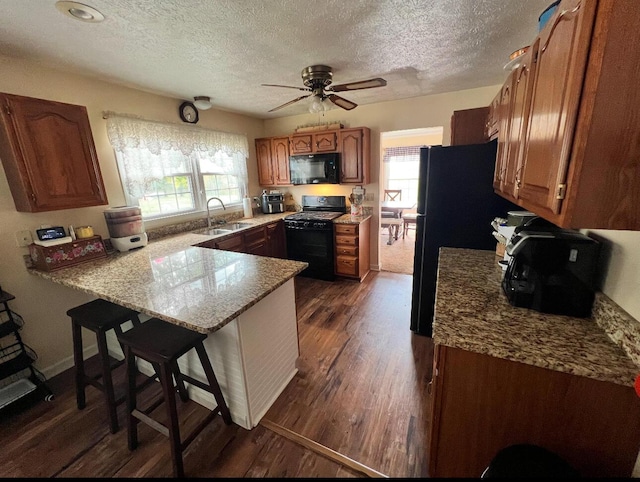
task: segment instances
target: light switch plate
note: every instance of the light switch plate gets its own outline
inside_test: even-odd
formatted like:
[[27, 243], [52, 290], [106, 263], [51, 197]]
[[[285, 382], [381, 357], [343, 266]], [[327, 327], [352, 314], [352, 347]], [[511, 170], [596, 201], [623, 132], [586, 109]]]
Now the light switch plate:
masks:
[[15, 235], [17, 246], [22, 247], [23, 247], [27, 246], [33, 242], [33, 239], [30, 231], [28, 230], [23, 230], [22, 231], [18, 231]]

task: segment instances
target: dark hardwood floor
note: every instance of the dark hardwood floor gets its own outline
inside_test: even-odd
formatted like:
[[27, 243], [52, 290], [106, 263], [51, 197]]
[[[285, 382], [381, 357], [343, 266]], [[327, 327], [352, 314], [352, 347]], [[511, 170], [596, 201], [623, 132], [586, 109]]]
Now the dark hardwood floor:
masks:
[[[226, 427], [218, 416], [188, 448], [183, 456], [187, 477], [367, 477], [348, 464], [339, 463], [267, 427], [275, 425], [390, 477], [427, 477], [428, 387], [431, 376], [433, 348], [431, 339], [413, 334], [409, 329], [411, 276], [386, 272], [373, 272], [361, 283], [346, 281], [329, 282], [300, 277], [296, 278], [297, 309], [300, 346], [299, 372], [267, 413], [259, 426], [249, 431], [234, 425]], [[139, 448], [131, 453], [127, 447], [124, 403], [119, 408], [121, 430], [113, 435], [109, 431], [101, 393], [92, 387], [87, 387], [87, 407], [81, 411], [76, 408], [72, 369], [47, 381], [56, 395], [52, 402], [41, 401], [25, 410], [0, 416], [0, 477], [170, 477], [172, 473], [168, 439], [143, 424], [139, 425]], [[177, 399], [183, 436], [205, 416], [207, 409], [193, 402], [182, 403]], [[149, 399], [159, 393], [157, 383], [139, 396]], [[164, 405], [154, 412], [154, 417], [164, 420]], [[118, 380], [123, 380], [124, 371], [122, 366], [115, 373]]]

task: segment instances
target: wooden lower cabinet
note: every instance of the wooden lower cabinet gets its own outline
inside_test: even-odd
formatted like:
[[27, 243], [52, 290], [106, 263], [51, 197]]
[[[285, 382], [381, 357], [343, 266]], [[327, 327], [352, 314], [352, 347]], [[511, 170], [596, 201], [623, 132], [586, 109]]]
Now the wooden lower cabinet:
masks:
[[370, 270], [370, 225], [371, 217], [358, 224], [334, 224], [335, 244], [335, 275], [340, 276], [357, 279], [361, 282]]
[[436, 344], [432, 382], [429, 454], [429, 477], [479, 477], [499, 450], [509, 445], [526, 443], [541, 446], [557, 454], [575, 468], [584, 477], [630, 477], [640, 448], [640, 401], [633, 388], [551, 370]]
[[286, 239], [284, 227], [284, 221], [280, 220], [266, 225], [244, 230], [219, 240], [213, 239], [204, 242], [197, 245], [199, 247], [232, 251], [271, 257], [286, 258]]

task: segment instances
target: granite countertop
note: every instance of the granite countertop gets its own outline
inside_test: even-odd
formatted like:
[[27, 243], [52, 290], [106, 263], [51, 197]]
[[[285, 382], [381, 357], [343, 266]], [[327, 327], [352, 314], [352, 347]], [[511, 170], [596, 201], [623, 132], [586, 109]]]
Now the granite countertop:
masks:
[[333, 220], [333, 222], [337, 224], [359, 224], [368, 219], [372, 217], [370, 214], [365, 214], [361, 216], [357, 216], [349, 214], [345, 214]]
[[511, 306], [501, 288], [502, 271], [497, 264], [498, 259], [493, 251], [487, 251], [451, 248], [440, 248], [433, 336], [434, 343], [549, 369], [631, 387], [640, 370], [638, 362], [634, 363], [633, 354], [617, 339], [624, 339], [625, 325], [639, 324], [602, 293], [597, 294], [591, 319], [541, 313], [533, 310]]
[[146, 247], [123, 253], [116, 252], [104, 258], [51, 272], [47, 272], [31, 269], [30, 272], [45, 279], [79, 290], [149, 315], [205, 334], [217, 331], [252, 306], [307, 267], [307, 263], [192, 246], [212, 238], [206, 235], [190, 233], [183, 233], [151, 241]]

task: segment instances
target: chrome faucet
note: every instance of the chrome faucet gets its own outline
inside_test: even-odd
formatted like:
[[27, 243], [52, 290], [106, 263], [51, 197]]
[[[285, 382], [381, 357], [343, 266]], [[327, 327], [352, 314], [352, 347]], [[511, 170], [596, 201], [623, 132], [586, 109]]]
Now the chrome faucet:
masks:
[[220, 198], [216, 197], [212, 197], [207, 200], [206, 206], [207, 210], [207, 222], [208, 228], [212, 228], [211, 227], [210, 213], [209, 204], [211, 200], [215, 200], [219, 201], [222, 206], [223, 210], [227, 210], [223, 202]]

